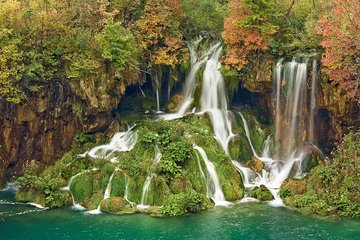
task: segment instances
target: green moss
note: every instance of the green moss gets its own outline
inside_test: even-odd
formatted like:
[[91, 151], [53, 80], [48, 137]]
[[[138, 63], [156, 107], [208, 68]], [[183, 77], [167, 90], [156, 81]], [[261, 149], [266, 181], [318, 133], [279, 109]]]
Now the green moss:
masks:
[[248, 162], [252, 158], [253, 154], [251, 147], [247, 138], [244, 134], [238, 133], [238, 135], [232, 138], [229, 143], [229, 151], [232, 158], [244, 163]]
[[114, 197], [122, 197], [125, 195], [126, 181], [126, 176], [124, 172], [122, 171], [116, 171], [114, 174], [112, 181], [111, 190], [111, 196]]
[[128, 188], [129, 192], [128, 199], [132, 202], [140, 204], [142, 195], [143, 186], [145, 182], [146, 178], [146, 176], [140, 176], [142, 175], [132, 178], [128, 177]]
[[167, 184], [165, 178], [161, 176], [157, 176], [153, 178], [152, 183], [152, 191], [150, 197], [150, 205], [158, 206], [162, 206], [170, 195], [171, 195], [171, 192], [168, 185]]
[[168, 216], [178, 216], [183, 215], [189, 213], [193, 213], [203, 211], [212, 208], [214, 205], [214, 203], [204, 195], [192, 191], [190, 192], [189, 192], [172, 195], [168, 198], [164, 205], [161, 209], [161, 213]]
[[292, 207], [297, 208], [304, 212], [313, 212], [325, 216], [335, 216], [356, 218], [360, 218], [360, 141], [360, 131], [356, 132], [351, 132], [344, 137], [344, 141], [335, 152], [333, 156], [333, 162], [330, 164], [322, 164], [313, 168], [305, 179], [297, 180], [291, 179], [284, 182], [281, 188], [281, 196], [285, 204]]
[[[188, 160], [184, 166], [185, 171], [184, 175], [188, 176], [190, 182], [192, 187], [196, 192], [206, 194], [206, 169], [203, 162], [198, 155], [194, 155], [196, 156], [193, 156]], [[202, 170], [204, 174], [205, 175], [202, 175], [201, 171]], [[199, 166], [200, 163], [200, 168]], [[201, 170], [200, 169], [201, 166]]]
[[178, 176], [174, 178], [170, 181], [170, 185], [169, 186], [173, 194], [179, 194], [179, 193], [188, 191], [192, 189], [192, 187], [191, 182], [190, 182], [188, 177], [183, 175], [182, 176]]
[[[69, 203], [71, 199], [68, 194], [61, 190], [67, 183], [72, 176], [81, 173], [72, 180], [70, 190], [74, 197], [75, 201], [90, 209], [95, 209], [103, 199], [103, 195], [109, 181], [110, 176], [114, 173], [111, 186], [111, 198], [121, 198], [125, 195], [126, 181], [128, 182], [128, 199], [133, 202], [139, 204], [141, 200], [143, 188], [146, 178], [150, 174], [154, 174], [150, 187], [147, 204], [158, 206], [162, 206], [172, 194], [180, 194], [190, 192], [196, 192], [206, 195], [206, 186], [204, 178], [200, 171], [196, 153], [193, 149], [192, 144], [196, 144], [203, 147], [216, 168], [225, 196], [227, 200], [237, 200], [243, 196], [243, 188], [240, 176], [232, 165], [231, 161], [214, 138], [211, 125], [207, 115], [201, 116], [192, 115], [172, 121], [144, 121], [137, 126], [139, 140], [132, 151], [114, 153], [119, 162], [115, 164], [103, 159], [94, 159], [89, 157], [79, 158], [77, 150], [90, 143], [75, 144], [73, 149], [53, 165], [44, 170], [33, 168], [28, 174], [27, 185], [24, 180], [19, 194], [24, 199], [35, 193], [39, 201], [44, 202], [44, 198], [49, 200], [49, 205], [53, 204], [62, 205]], [[42, 188], [31, 187], [35, 181], [52, 179], [56, 178], [56, 184], [50, 189], [51, 195], [60, 192], [64, 195], [58, 198], [63, 202], [58, 203], [55, 199], [48, 198]], [[157, 147], [163, 155], [159, 163], [155, 162], [155, 151]], [[166, 163], [175, 163], [176, 172], [170, 169]], [[200, 164], [206, 173], [206, 169], [203, 160], [199, 159]], [[107, 208], [111, 207], [104, 205], [111, 204], [109, 200], [102, 204]], [[121, 170], [114, 172], [116, 168]], [[114, 208], [108, 211], [114, 212]], [[94, 172], [94, 168], [99, 169]]]
[[260, 187], [256, 187], [249, 192], [249, 196], [253, 198], [255, 198], [261, 201], [269, 201], [274, 199], [273, 195], [271, 193], [264, 185], [260, 185]]
[[91, 197], [94, 191], [93, 190], [93, 173], [91, 172], [84, 172], [84, 173], [80, 175], [75, 177], [72, 181], [70, 186], [70, 190], [72, 193], [76, 202], [83, 202], [87, 199]]
[[131, 208], [126, 200], [121, 197], [111, 197], [111, 198], [103, 200], [101, 203], [101, 211], [111, 213], [115, 213], [120, 214], [125, 210], [129, 210], [129, 208]]

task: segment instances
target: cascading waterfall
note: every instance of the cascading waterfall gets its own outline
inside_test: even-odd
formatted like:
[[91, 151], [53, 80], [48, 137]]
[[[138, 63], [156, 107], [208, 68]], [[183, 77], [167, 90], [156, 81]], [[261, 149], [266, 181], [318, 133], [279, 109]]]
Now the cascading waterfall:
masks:
[[230, 204], [230, 203], [226, 201], [221, 187], [219, 179], [217, 175], [215, 167], [212, 163], [208, 158], [205, 151], [201, 147], [194, 145], [194, 147], [193, 148], [199, 152], [205, 164], [207, 174], [206, 181], [207, 197], [212, 198], [215, 203], [215, 205], [225, 206]]
[[125, 173], [125, 184], [124, 199], [133, 207], [137, 205], [133, 202], [129, 200], [129, 180], [127, 175]]
[[137, 137], [137, 131], [132, 131], [135, 126], [130, 128], [129, 129], [129, 130], [125, 132], [119, 132], [114, 135], [109, 144], [101, 145], [102, 146], [97, 146], [88, 151], [83, 154], [80, 155], [80, 157], [84, 157], [88, 155], [93, 158], [101, 158], [110, 160], [112, 162], [118, 162], [117, 157], [113, 155], [116, 152], [120, 152], [131, 151], [134, 147], [136, 145]]
[[143, 188], [142, 192], [141, 203], [137, 207], [141, 209], [141, 208], [145, 208], [149, 207], [148, 201], [149, 193], [151, 182], [153, 178], [155, 175], [154, 173], [150, 173], [146, 178]]
[[207, 61], [203, 77], [202, 90], [200, 101], [201, 105], [201, 111], [209, 114], [212, 123], [215, 136], [218, 141], [227, 154], [228, 152], [228, 146], [229, 140], [235, 135], [232, 133], [231, 114], [228, 110], [228, 102], [224, 80], [222, 75], [220, 71], [221, 66], [220, 61], [220, 56], [222, 49], [220, 43], [218, 43], [213, 54]]
[[247, 122], [244, 117], [242, 113], [240, 112], [238, 112], [243, 122], [244, 127], [246, 136], [248, 140], [252, 151], [254, 156], [258, 158], [259, 158], [259, 157], [256, 152], [253, 145], [251, 140], [250, 139], [250, 133], [249, 128]]
[[[147, 175], [147, 176], [143, 187], [141, 201], [140, 205], [136, 206], [139, 208], [148, 208], [149, 206], [148, 202], [150, 187], [152, 179], [156, 176], [156, 174], [151, 172]], [[155, 147], [155, 152], [154, 163], [159, 163], [161, 159], [162, 155], [157, 145]]]
[[199, 70], [203, 64], [204, 64], [208, 57], [210, 55], [219, 47], [220, 43], [216, 44], [208, 49], [206, 53], [197, 52], [197, 49], [202, 39], [201, 38], [193, 42], [188, 42], [188, 48], [190, 52], [190, 71], [186, 78], [185, 82], [185, 86], [183, 92], [183, 101], [177, 113], [171, 114], [167, 114], [162, 117], [165, 119], [170, 120], [183, 117], [190, 107], [193, 101], [193, 95], [195, 90], [196, 84], [196, 77]]
[[315, 58], [313, 61], [312, 75], [311, 94], [311, 101], [310, 112], [310, 116], [309, 135], [310, 133], [309, 141], [314, 144], [316, 144], [315, 133], [314, 135], [315, 129], [314, 131], [315, 119], [316, 101], [317, 83], [318, 71], [317, 62]]
[[206, 181], [206, 177], [201, 165], [200, 160], [200, 158], [198, 154], [196, 152], [196, 156], [197, 160], [200, 173], [202, 178]]
[[114, 176], [114, 175], [118, 169], [115, 169], [115, 170], [110, 177], [105, 191], [103, 199], [106, 200], [104, 199], [109, 199], [110, 197], [111, 192], [112, 180]]
[[275, 140], [277, 140], [279, 139], [280, 123], [279, 115], [280, 111], [280, 94], [281, 88], [282, 70], [282, 65], [283, 59], [280, 59], [277, 64], [275, 68], [274, 74], [274, 78], [276, 93], [276, 105], [275, 128]]
[[160, 99], [159, 92], [159, 88], [157, 88], [156, 91], [156, 97], [157, 107], [157, 111], [158, 113], [161, 112], [160, 107]]
[[82, 206], [78, 203], [75, 200], [73, 195], [70, 190], [70, 187], [73, 180], [77, 177], [87, 172], [93, 171], [97, 171], [99, 169], [95, 168], [91, 169], [93, 170], [87, 170], [80, 172], [73, 176], [72, 176], [68, 182], [67, 186], [63, 187], [62, 190], [65, 191], [69, 191], [71, 195], [72, 199], [73, 206], [71, 207], [75, 210], [86, 210], [86, 208]]
[[[110, 177], [106, 188], [103, 196], [103, 200], [109, 199], [111, 194], [111, 191], [112, 181], [114, 174], [120, 169], [115, 169], [111, 176]], [[85, 213], [96, 215], [96, 214], [100, 214], [101, 212], [101, 200], [100, 203], [99, 203], [97, 208], [93, 210], [89, 211], [88, 211]]]
[[[274, 80], [276, 105], [275, 124], [276, 128], [275, 135], [275, 158], [271, 158], [269, 152], [270, 139], [268, 138], [265, 143], [264, 153], [260, 158], [256, 153], [252, 145], [250, 136], [248, 130], [246, 119], [242, 116], [247, 137], [256, 158], [263, 162], [264, 166], [261, 174], [256, 173], [235, 161], [235, 165], [242, 173], [244, 179], [245, 187], [250, 188], [264, 184], [274, 196], [275, 200], [271, 202], [274, 206], [282, 205], [282, 201], [279, 195], [279, 190], [282, 183], [292, 173], [294, 177], [302, 177], [301, 163], [307, 154], [303, 151], [304, 142], [314, 139], [313, 127], [308, 128], [314, 121], [314, 102], [316, 98], [316, 80], [317, 70], [316, 61], [313, 62], [313, 72], [311, 88], [311, 103], [309, 108], [307, 96], [307, 76], [308, 72], [306, 60], [302, 62], [296, 62], [294, 58], [294, 61], [284, 64], [282, 59], [277, 64], [275, 69]], [[281, 90], [286, 90], [283, 94]]]

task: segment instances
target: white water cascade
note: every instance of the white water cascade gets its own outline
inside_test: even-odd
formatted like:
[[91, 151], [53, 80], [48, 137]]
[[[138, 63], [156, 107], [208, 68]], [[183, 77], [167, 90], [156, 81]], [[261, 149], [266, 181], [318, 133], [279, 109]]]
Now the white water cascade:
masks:
[[127, 175], [125, 173], [125, 184], [124, 199], [133, 207], [137, 205], [133, 202], [129, 200], [129, 180]]
[[153, 178], [155, 175], [154, 173], [150, 173], [146, 178], [143, 188], [142, 192], [141, 203], [137, 207], [141, 209], [148, 208], [149, 206], [148, 201], [149, 193], [151, 182]]
[[70, 190], [70, 187], [73, 180], [77, 177], [87, 172], [93, 171], [97, 171], [98, 169], [96, 168], [94, 168], [90, 170], [87, 170], [80, 172], [73, 176], [72, 176], [68, 182], [67, 186], [63, 187], [62, 190], [65, 191], [69, 191], [71, 195], [72, 199], [73, 206], [71, 207], [75, 210], [79, 210], [83, 211], [87, 209], [86, 208], [82, 206], [78, 203], [75, 200], [73, 195]]
[[[142, 195], [140, 205], [136, 206], [141, 209], [148, 208], [149, 206], [148, 202], [150, 187], [152, 179], [156, 176], [156, 174], [151, 172], [147, 175], [145, 182], [143, 186]], [[161, 159], [162, 155], [157, 145], [155, 147], [155, 152], [154, 163], [159, 163]]]
[[84, 157], [87, 155], [94, 158], [101, 158], [109, 160], [112, 162], [118, 162], [117, 158], [113, 155], [116, 152], [120, 152], [131, 151], [134, 147], [136, 145], [137, 137], [137, 131], [132, 131], [135, 126], [130, 128], [129, 129], [129, 130], [125, 132], [120, 132], [116, 133], [108, 144], [97, 146], [86, 152], [85, 153], [80, 155], [80, 157]]
[[314, 144], [316, 144], [316, 140], [314, 132], [315, 132], [315, 127], [314, 129], [315, 123], [315, 118], [316, 102], [317, 82], [318, 75], [318, 71], [317, 62], [315, 58], [313, 61], [312, 72], [312, 76], [311, 93], [311, 97], [310, 116], [310, 121], [309, 132], [310, 136], [309, 137], [309, 141]]
[[[273, 195], [275, 199], [270, 203], [275, 206], [282, 206], [283, 204], [279, 194], [281, 184], [291, 175], [293, 177], [303, 177], [301, 166], [302, 160], [306, 157], [306, 153], [303, 151], [305, 142], [314, 139], [314, 129], [308, 128], [314, 121], [314, 105], [316, 90], [316, 61], [313, 64], [313, 69], [311, 96], [311, 101], [309, 107], [307, 96], [307, 78], [308, 74], [307, 61], [299, 62], [294, 61], [284, 64], [282, 59], [276, 65], [274, 77], [276, 108], [275, 124], [276, 128], [275, 135], [275, 153], [271, 159], [269, 151], [270, 138], [266, 140], [262, 156], [259, 157], [253, 147], [246, 120], [240, 112], [242, 118], [247, 137], [256, 158], [262, 162], [264, 166], [261, 174], [254, 172], [250, 169], [243, 166], [237, 162], [233, 163], [242, 173], [244, 180], [245, 187], [250, 189], [256, 186], [265, 185]], [[284, 94], [281, 90], [285, 90]]]
[[159, 90], [157, 87], [156, 92], [156, 96], [157, 108], [157, 112], [160, 112], [160, 99], [159, 94]]
[[193, 96], [196, 86], [196, 77], [198, 72], [201, 67], [206, 61], [209, 56], [220, 46], [220, 43], [216, 44], [211, 47], [204, 53], [197, 49], [199, 45], [203, 38], [201, 38], [193, 42], [188, 42], [188, 48], [190, 52], [190, 71], [186, 78], [185, 82], [185, 86], [183, 92], [183, 101], [179, 109], [176, 113], [172, 114], [167, 114], [162, 117], [166, 120], [170, 120], [183, 117], [189, 109], [194, 101]]
[[205, 164], [207, 173], [206, 176], [206, 181], [207, 197], [212, 199], [217, 206], [226, 206], [230, 204], [230, 203], [226, 201], [222, 190], [218, 176], [216, 172], [215, 166], [212, 163], [208, 158], [205, 152], [201, 147], [194, 145], [194, 147], [193, 148], [199, 152]]
[[201, 111], [209, 114], [213, 127], [214, 133], [218, 142], [219, 142], [227, 154], [228, 152], [228, 145], [229, 141], [234, 135], [232, 132], [232, 125], [231, 112], [228, 111], [228, 102], [224, 80], [222, 75], [220, 71], [221, 66], [220, 61], [220, 56], [222, 49], [221, 45], [219, 43], [215, 45], [216, 47], [214, 52], [206, 63], [206, 67], [203, 75], [202, 92], [200, 100], [201, 106]]

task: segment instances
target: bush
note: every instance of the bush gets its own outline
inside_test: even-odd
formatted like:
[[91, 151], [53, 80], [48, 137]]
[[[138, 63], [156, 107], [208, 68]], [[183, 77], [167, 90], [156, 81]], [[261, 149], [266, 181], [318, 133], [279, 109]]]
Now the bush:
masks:
[[335, 216], [356, 218], [360, 218], [360, 141], [360, 131], [356, 132], [352, 131], [345, 136], [343, 142], [334, 153], [332, 163], [328, 165], [320, 165], [312, 169], [308, 177], [301, 180], [288, 180], [282, 185], [281, 196], [286, 204], [290, 206], [295, 207], [307, 212], [314, 212], [321, 215], [328, 216]]
[[164, 205], [161, 209], [161, 213], [165, 215], [172, 216], [178, 216], [183, 215], [189, 213], [193, 213], [198, 212], [212, 208], [214, 205], [214, 203], [204, 195], [192, 191], [190, 192], [182, 193], [174, 195], [171, 195], [167, 200]]

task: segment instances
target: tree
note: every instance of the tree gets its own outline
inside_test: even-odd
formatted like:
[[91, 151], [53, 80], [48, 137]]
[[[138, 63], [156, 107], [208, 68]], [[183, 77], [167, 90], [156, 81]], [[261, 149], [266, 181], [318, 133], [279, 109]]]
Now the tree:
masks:
[[123, 71], [127, 67], [136, 67], [138, 64], [138, 57], [139, 51], [136, 45], [135, 38], [130, 31], [125, 29], [118, 23], [109, 22], [100, 34], [98, 34], [97, 38], [100, 44], [102, 51], [102, 57], [109, 62], [113, 63], [115, 69], [118, 74]]
[[186, 15], [186, 19], [187, 27], [192, 27], [197, 34], [203, 30], [208, 31], [212, 31], [220, 34], [223, 29], [224, 23], [225, 9], [225, 5], [220, 3], [218, 0], [199, 0], [195, 1], [191, 0], [182, 0], [182, 9]]
[[358, 0], [331, 0], [327, 5], [327, 10], [320, 20], [318, 30], [319, 34], [321, 34], [323, 38], [321, 45], [324, 49], [322, 60], [323, 66], [323, 70], [329, 77], [330, 81], [344, 91], [345, 95], [348, 99], [357, 100], [360, 104], [360, 5]]
[[182, 52], [181, 50], [183, 46], [182, 39], [182, 34], [179, 28], [181, 19], [183, 15], [180, 0], [148, 0], [144, 10], [144, 16], [137, 21], [138, 31], [138, 35], [144, 46], [149, 52], [150, 60], [157, 65], [167, 65], [173, 67], [181, 61], [182, 57]]
[[274, 20], [278, 15], [272, 0], [231, 0], [229, 3], [229, 14], [225, 19], [224, 31], [222, 35], [227, 46], [227, 51], [224, 59], [226, 64], [231, 66], [240, 71], [247, 62], [248, 64], [250, 56], [258, 51], [263, 51], [268, 49], [268, 46], [271, 40], [271, 36], [277, 32], [278, 26], [274, 24]]

